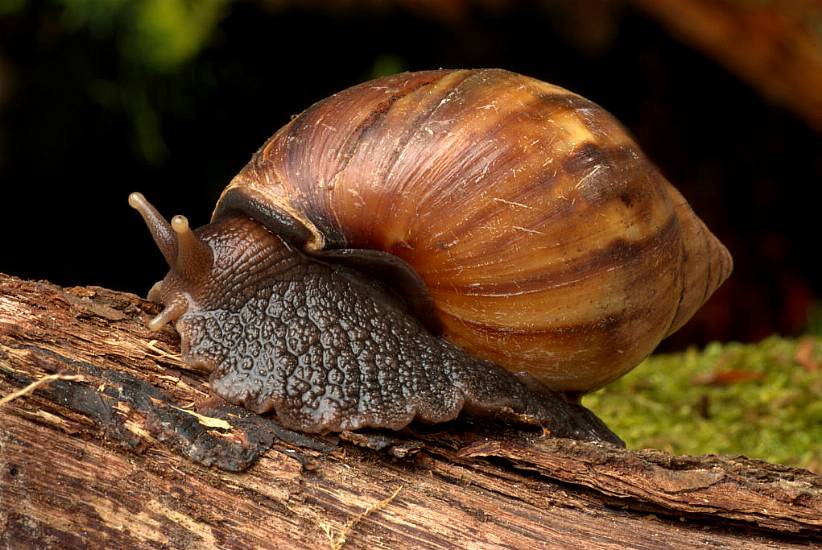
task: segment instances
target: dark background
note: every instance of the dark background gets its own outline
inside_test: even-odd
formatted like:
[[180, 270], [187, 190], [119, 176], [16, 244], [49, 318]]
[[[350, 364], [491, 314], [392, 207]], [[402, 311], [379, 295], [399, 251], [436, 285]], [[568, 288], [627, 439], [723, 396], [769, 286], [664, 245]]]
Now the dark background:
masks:
[[188, 53], [162, 58], [168, 51], [161, 37], [140, 37], [134, 12], [96, 13], [71, 12], [62, 2], [17, 2], [0, 17], [0, 272], [67, 285], [96, 284], [142, 294], [167, 271], [141, 220], [125, 203], [129, 191], [140, 190], [165, 214], [185, 213], [195, 226], [206, 222], [220, 191], [270, 134], [311, 103], [345, 87], [384, 73], [442, 67], [502, 67], [564, 86], [599, 103], [620, 119], [736, 258], [735, 274], [687, 327], [670, 339], [666, 349], [717, 339], [754, 341], [774, 332], [820, 331], [822, 205], [822, 139], [801, 118], [770, 102], [716, 62], [673, 38], [656, 22], [618, 2], [594, 18], [550, 3], [484, 2], [456, 11], [415, 8], [414, 1], [395, 8], [387, 2], [216, 2], [213, 27]]

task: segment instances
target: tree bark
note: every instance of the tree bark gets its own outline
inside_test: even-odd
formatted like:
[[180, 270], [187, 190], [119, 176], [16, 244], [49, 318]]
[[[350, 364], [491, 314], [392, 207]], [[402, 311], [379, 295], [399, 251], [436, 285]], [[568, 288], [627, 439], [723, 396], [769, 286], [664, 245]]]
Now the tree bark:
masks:
[[0, 274], [0, 398], [51, 375], [37, 387], [0, 405], [0, 540], [4, 548], [211, 548], [349, 547], [354, 548], [553, 548], [691, 547], [702, 545], [754, 548], [801, 545], [822, 539], [822, 477], [806, 471], [734, 456], [676, 457], [655, 450], [631, 451], [606, 445], [555, 438], [529, 428], [468, 419], [437, 426], [416, 426], [397, 433], [352, 433], [321, 437], [283, 430], [272, 418], [256, 416], [210, 396], [206, 375], [180, 362], [176, 333], [170, 328], [151, 334], [143, 322], [158, 309], [135, 296], [95, 287], [61, 288], [47, 283], [25, 281]]

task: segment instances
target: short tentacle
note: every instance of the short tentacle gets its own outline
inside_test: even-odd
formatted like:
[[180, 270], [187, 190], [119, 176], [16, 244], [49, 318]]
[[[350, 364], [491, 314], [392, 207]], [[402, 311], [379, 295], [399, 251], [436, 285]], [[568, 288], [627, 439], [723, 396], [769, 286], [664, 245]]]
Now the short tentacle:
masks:
[[156, 316], [148, 322], [148, 328], [153, 331], [157, 331], [170, 322], [174, 322], [186, 312], [188, 308], [188, 301], [183, 295], [179, 295], [170, 303]]
[[180, 215], [175, 215], [171, 221], [171, 226], [177, 237], [177, 256], [171, 267], [184, 278], [190, 279], [208, 270], [213, 260], [213, 256], [209, 246], [191, 230], [187, 217]]

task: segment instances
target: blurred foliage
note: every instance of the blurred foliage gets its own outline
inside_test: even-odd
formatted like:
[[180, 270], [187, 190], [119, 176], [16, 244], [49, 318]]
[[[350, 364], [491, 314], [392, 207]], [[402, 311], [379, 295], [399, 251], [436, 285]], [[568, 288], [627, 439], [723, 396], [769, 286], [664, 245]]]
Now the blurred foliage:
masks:
[[653, 356], [623, 378], [601, 390], [584, 398], [584, 403], [601, 417], [632, 448], [658, 448], [677, 454], [740, 454], [773, 462], [804, 467], [822, 473], [822, 381], [822, 337], [810, 336], [795, 340], [771, 337], [755, 345], [710, 343], [704, 350], [690, 349], [683, 353]]
[[817, 336], [822, 337], [822, 302], [815, 302], [809, 309], [807, 326], [806, 331], [808, 333]]
[[[0, 0], [0, 15], [22, 14], [28, 9], [33, 13], [43, 13], [40, 8], [47, 6], [59, 14], [55, 21], [58, 33], [69, 35], [86, 34], [104, 50], [114, 46], [117, 71], [113, 78], [97, 78], [88, 82], [89, 96], [110, 112], [124, 114], [131, 123], [134, 151], [148, 165], [158, 165], [167, 160], [168, 151], [163, 135], [162, 121], [164, 113], [157, 95], [179, 86], [187, 79], [186, 70], [218, 33], [219, 23], [229, 15], [236, 0], [43, 0]], [[321, 9], [334, 13], [369, 11], [384, 12], [401, 7], [410, 13], [454, 23], [467, 17], [469, 4], [461, 0], [391, 1], [283, 0], [260, 0], [261, 15], [274, 13], [289, 7]], [[410, 69], [407, 63], [400, 55], [385, 51], [376, 58], [372, 68], [361, 76], [361, 80], [381, 77]], [[497, 4], [499, 8], [508, 2], [477, 2], [477, 7], [486, 9]]]
[[408, 70], [407, 63], [400, 56], [389, 53], [378, 55], [367, 77], [363, 80], [368, 80], [394, 74]]
[[[61, 23], [65, 32], [76, 32], [85, 29], [98, 39], [106, 39], [112, 35], [116, 38], [121, 55], [132, 62], [160, 72], [176, 71], [180, 65], [194, 58], [209, 40], [220, 21], [226, 14], [228, 4], [233, 0], [52, 0], [53, 4], [62, 9]], [[0, 0], [0, 13], [15, 13], [24, 9], [29, 0]]]
[[[161, 117], [156, 100], [152, 96], [152, 91], [162, 88], [179, 79], [186, 65], [191, 63], [212, 39], [221, 20], [228, 14], [231, 0], [52, 0], [48, 3], [59, 11], [59, 32], [67, 34], [86, 33], [103, 48], [113, 43], [117, 50], [117, 71], [113, 80], [96, 79], [89, 82], [89, 95], [109, 111], [125, 113], [133, 128], [135, 151], [149, 164], [157, 164], [165, 159], [167, 152], [162, 134]], [[33, 2], [29, 0], [0, 0], [0, 14], [13, 14], [22, 12]]]
[[0, 15], [13, 14], [21, 11], [25, 4], [27, 0], [0, 0]]
[[[71, 34], [86, 33], [103, 48], [115, 44], [117, 69], [114, 78], [96, 78], [88, 82], [88, 95], [108, 111], [125, 113], [133, 129], [134, 149], [147, 164], [158, 164], [165, 160], [168, 153], [163, 136], [161, 107], [157, 97], [158, 91], [167, 96], [186, 79], [186, 69], [218, 33], [218, 25], [229, 13], [233, 0], [51, 0], [47, 3], [59, 11], [58, 24], [60, 33]], [[405, 62], [396, 54], [386, 53], [378, 57], [369, 73], [362, 75], [364, 80], [407, 70]], [[17, 14], [34, 4], [34, 0], [0, 0], [0, 15]]]

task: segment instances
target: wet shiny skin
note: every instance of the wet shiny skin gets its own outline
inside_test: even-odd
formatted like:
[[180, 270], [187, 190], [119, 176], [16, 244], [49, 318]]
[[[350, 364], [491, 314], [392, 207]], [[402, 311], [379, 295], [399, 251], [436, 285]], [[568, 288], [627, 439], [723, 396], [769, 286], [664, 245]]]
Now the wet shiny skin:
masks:
[[479, 414], [524, 414], [535, 423], [544, 423], [557, 435], [619, 442], [592, 414], [556, 393], [535, 393], [498, 365], [469, 356], [449, 342], [430, 334], [392, 295], [351, 269], [316, 261], [295, 250], [248, 217], [232, 217], [196, 230], [196, 237], [209, 246], [213, 260], [205, 273], [178, 272], [173, 265], [158, 294], [163, 304], [175, 304], [184, 296], [189, 308], [174, 322], [182, 337], [184, 361], [210, 368], [212, 389], [225, 399], [260, 413], [273, 410], [285, 425], [302, 431], [327, 432], [367, 427], [400, 429], [415, 419], [435, 424], [455, 418], [464, 408]]

